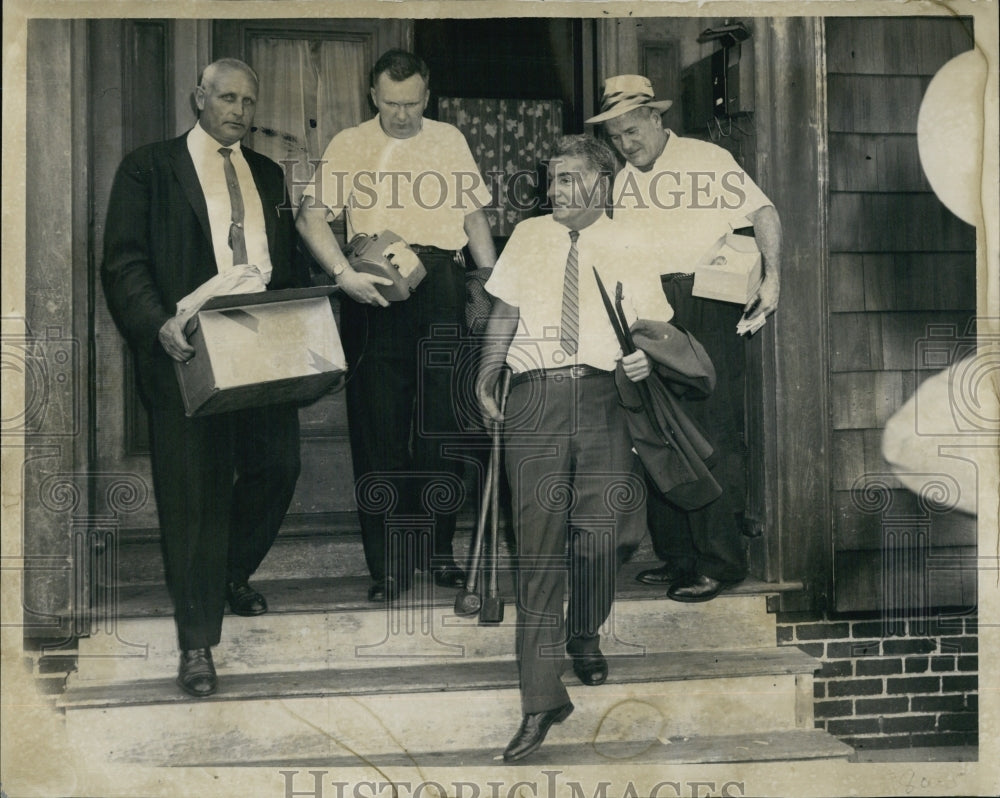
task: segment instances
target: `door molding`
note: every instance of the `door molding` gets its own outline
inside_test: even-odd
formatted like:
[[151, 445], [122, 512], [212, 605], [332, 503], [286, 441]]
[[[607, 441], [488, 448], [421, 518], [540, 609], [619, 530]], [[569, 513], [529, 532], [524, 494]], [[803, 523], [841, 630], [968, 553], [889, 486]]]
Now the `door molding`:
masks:
[[754, 46], [758, 48], [755, 123], [758, 139], [757, 182], [775, 202], [782, 219], [781, 300], [779, 311], [769, 319], [761, 353], [762, 425], [764, 444], [769, 560], [778, 567], [774, 576], [783, 581], [803, 581], [805, 593], [782, 595], [779, 604], [785, 610], [826, 607], [831, 595], [832, 510], [830, 480], [830, 402], [829, 371], [827, 206], [828, 158], [824, 20], [820, 17], [758, 19]]

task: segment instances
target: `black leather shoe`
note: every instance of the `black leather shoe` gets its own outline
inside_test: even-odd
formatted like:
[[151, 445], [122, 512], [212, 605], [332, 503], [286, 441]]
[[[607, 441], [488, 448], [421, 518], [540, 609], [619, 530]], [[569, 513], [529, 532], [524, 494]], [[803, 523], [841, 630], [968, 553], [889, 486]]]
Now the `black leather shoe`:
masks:
[[671, 585], [691, 578], [691, 573], [673, 563], [667, 563], [660, 567], [641, 571], [635, 577], [637, 581], [643, 584], [669, 588]]
[[382, 602], [393, 601], [398, 597], [400, 592], [397, 581], [392, 577], [387, 577], [383, 579], [375, 581], [370, 587], [368, 591], [368, 600], [372, 602]]
[[207, 697], [215, 692], [217, 688], [217, 678], [210, 648], [185, 650], [181, 652], [177, 683], [186, 693], [197, 698]]
[[267, 612], [268, 607], [265, 599], [259, 592], [250, 587], [247, 582], [237, 583], [231, 582], [227, 584], [226, 595], [230, 610], [235, 614], [243, 616], [258, 616]]
[[525, 714], [520, 727], [508, 745], [503, 754], [503, 760], [508, 763], [524, 758], [538, 749], [541, 745], [550, 727], [555, 723], [560, 723], [569, 717], [575, 707], [570, 701], [563, 705], [554, 709], [545, 711], [539, 713]]
[[464, 572], [455, 564], [451, 564], [446, 566], [434, 569], [433, 574], [435, 584], [441, 587], [459, 589], [465, 587], [466, 583], [466, 577]]
[[720, 581], [704, 575], [696, 575], [690, 580], [674, 584], [667, 592], [667, 597], [675, 601], [692, 603], [708, 601], [716, 597], [725, 588], [734, 584]]
[[600, 650], [592, 653], [572, 655], [573, 668], [574, 672], [583, 684], [590, 686], [595, 686], [605, 683], [608, 673], [608, 662]]

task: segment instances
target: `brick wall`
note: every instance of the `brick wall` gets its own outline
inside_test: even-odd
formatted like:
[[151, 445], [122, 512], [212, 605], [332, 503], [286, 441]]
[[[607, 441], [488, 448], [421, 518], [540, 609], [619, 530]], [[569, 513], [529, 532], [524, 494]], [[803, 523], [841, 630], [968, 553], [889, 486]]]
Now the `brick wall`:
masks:
[[824, 663], [815, 678], [815, 725], [859, 749], [968, 745], [978, 745], [978, 652], [977, 619], [973, 616], [894, 619], [834, 618], [806, 613], [778, 614], [778, 645], [795, 645]]

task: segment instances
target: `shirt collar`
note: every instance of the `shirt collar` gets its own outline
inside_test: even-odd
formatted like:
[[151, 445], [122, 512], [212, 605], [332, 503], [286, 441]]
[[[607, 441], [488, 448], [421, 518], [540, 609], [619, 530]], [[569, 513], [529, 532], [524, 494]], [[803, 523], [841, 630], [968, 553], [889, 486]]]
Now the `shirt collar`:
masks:
[[[190, 146], [203, 154], [217, 154], [219, 149], [224, 146], [210, 135], [199, 123], [196, 123], [188, 134], [188, 139]], [[235, 152], [241, 152], [241, 143], [238, 141], [233, 144], [227, 146]]]
[[420, 130], [413, 136], [405, 138], [399, 138], [392, 136], [385, 131], [381, 124], [380, 113], [376, 113], [371, 121], [384, 139], [390, 143], [394, 142], [397, 143], [416, 140], [420, 138], [426, 130], [427, 118], [422, 116]]
[[[594, 232], [598, 232], [607, 225], [611, 223], [611, 219], [604, 213], [593, 222], [578, 231], [581, 237], [589, 235]], [[554, 222], [568, 235], [570, 229], [558, 222]]]
[[624, 169], [628, 170], [638, 175], [650, 175], [662, 171], [662, 167], [668, 159], [668, 154], [672, 149], [675, 141], [678, 137], [671, 129], [665, 129], [668, 137], [663, 149], [659, 155], [655, 160], [651, 169], [643, 170], [636, 167], [631, 163], [626, 161]]
[[[588, 236], [592, 233], [598, 233], [606, 226], [612, 223], [606, 212], [602, 214], [585, 227], [582, 227], [577, 231], [581, 237]], [[569, 236], [570, 228], [565, 225], [561, 222], [557, 222], [549, 213], [549, 217], [560, 236]]]

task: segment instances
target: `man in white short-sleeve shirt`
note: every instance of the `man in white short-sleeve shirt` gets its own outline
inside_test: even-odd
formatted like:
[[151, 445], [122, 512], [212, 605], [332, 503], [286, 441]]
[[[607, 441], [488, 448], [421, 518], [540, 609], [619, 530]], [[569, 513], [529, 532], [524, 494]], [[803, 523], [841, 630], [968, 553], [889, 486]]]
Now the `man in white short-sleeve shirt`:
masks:
[[[454, 491], [462, 462], [444, 456], [441, 447], [454, 442], [458, 429], [453, 391], [453, 369], [465, 305], [465, 261], [461, 250], [467, 245], [479, 268], [492, 267], [496, 258], [492, 236], [483, 209], [492, 199], [464, 138], [458, 128], [422, 117], [429, 98], [429, 71], [422, 59], [406, 51], [392, 50], [380, 56], [372, 71], [370, 92], [379, 114], [373, 119], [339, 133], [332, 139], [300, 204], [296, 225], [316, 260], [342, 290], [341, 332], [350, 370], [346, 391], [356, 495], [367, 564], [373, 581], [367, 594], [371, 601], [390, 601], [411, 585], [414, 566], [433, 571], [436, 585], [454, 588], [464, 586], [464, 574], [455, 564], [452, 549], [456, 509], [423, 506], [422, 497], [434, 494], [428, 483], [437, 482]], [[345, 210], [348, 237], [393, 231], [417, 252], [428, 273], [408, 300], [389, 303], [378, 289], [390, 280], [351, 269], [328, 224]], [[398, 530], [390, 541], [389, 514], [434, 517], [431, 543]], [[397, 498], [393, 503], [377, 500], [387, 494]]]
[[[496, 298], [488, 324], [476, 388], [487, 423], [504, 420], [505, 461], [511, 491], [518, 559], [516, 648], [519, 670], [523, 722], [504, 752], [504, 761], [520, 760], [540, 747], [550, 726], [567, 718], [574, 708], [560, 677], [567, 652], [576, 675], [586, 686], [604, 683], [609, 668], [600, 648], [599, 630], [612, 609], [618, 549], [636, 545], [645, 532], [644, 487], [614, 377], [619, 360], [627, 378], [638, 382], [650, 374], [650, 360], [642, 349], [623, 357], [596, 284], [595, 267], [611, 293], [620, 280], [631, 317], [665, 321], [672, 317], [655, 270], [638, 267], [616, 225], [606, 214], [615, 157], [607, 146], [588, 136], [568, 136], [559, 141], [550, 165], [552, 214], [520, 222], [503, 252], [485, 289]], [[503, 418], [494, 391], [504, 363], [514, 372]], [[569, 552], [569, 599], [566, 614], [564, 608], [567, 548]]]
[[[684, 405], [687, 413], [705, 429], [715, 448], [714, 478], [723, 486], [723, 495], [703, 508], [685, 512], [653, 489], [648, 492], [648, 522], [654, 549], [665, 565], [639, 573], [639, 582], [665, 587], [669, 598], [685, 602], [708, 601], [747, 575], [746, 546], [743, 534], [746, 487], [746, 449], [744, 425], [745, 350], [736, 328], [744, 312], [750, 321], [775, 311], [779, 297], [780, 220], [772, 203], [727, 151], [712, 143], [679, 136], [663, 127], [661, 116], [672, 101], [656, 100], [650, 80], [637, 74], [607, 78], [603, 90], [601, 113], [586, 122], [601, 124], [626, 163], [615, 178], [613, 215], [635, 247], [645, 250], [640, 260], [658, 265], [667, 299], [681, 324], [703, 344], [715, 367], [718, 382], [711, 397]], [[726, 234], [751, 225], [763, 259], [764, 279], [746, 307], [693, 296], [694, 271], [711, 246]]]

